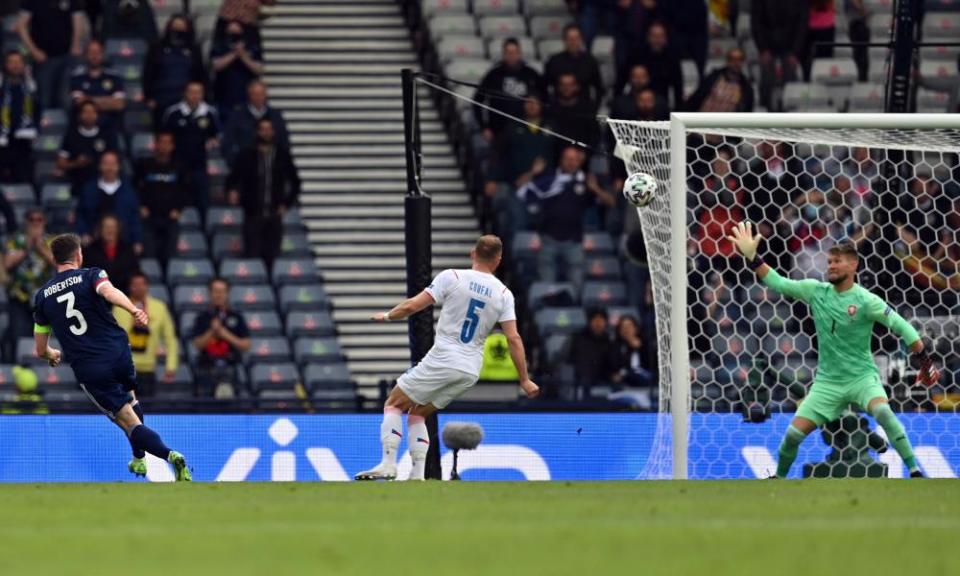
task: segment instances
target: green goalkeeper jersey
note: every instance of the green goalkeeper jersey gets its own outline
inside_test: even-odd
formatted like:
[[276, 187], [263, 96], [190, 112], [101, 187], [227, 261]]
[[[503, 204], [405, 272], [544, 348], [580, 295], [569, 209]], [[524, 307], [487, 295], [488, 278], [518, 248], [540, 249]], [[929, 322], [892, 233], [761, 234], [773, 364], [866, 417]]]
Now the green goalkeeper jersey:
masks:
[[771, 268], [762, 280], [766, 286], [786, 296], [802, 300], [810, 306], [817, 333], [819, 359], [816, 380], [838, 384], [845, 384], [860, 380], [869, 375], [878, 373], [872, 354], [870, 343], [874, 323], [878, 322], [886, 326], [903, 339], [908, 346], [921, 338], [913, 327], [879, 297], [856, 284], [844, 292], [837, 292], [832, 284], [811, 279], [797, 281], [784, 278]]

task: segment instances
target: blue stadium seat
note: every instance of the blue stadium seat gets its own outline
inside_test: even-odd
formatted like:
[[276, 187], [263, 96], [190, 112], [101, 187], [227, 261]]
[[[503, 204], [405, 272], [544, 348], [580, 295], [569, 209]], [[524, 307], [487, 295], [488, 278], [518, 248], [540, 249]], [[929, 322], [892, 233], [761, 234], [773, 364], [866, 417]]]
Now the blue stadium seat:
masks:
[[168, 284], [175, 286], [183, 284], [207, 284], [214, 276], [214, 270], [211, 262], [206, 259], [189, 259], [173, 258], [168, 263], [166, 276]]
[[155, 147], [154, 137], [152, 133], [147, 132], [135, 133], [131, 139], [131, 152], [134, 159], [136, 160], [153, 156]]
[[313, 255], [312, 249], [306, 233], [302, 232], [289, 232], [284, 234], [281, 244], [281, 255], [284, 257], [309, 257]]
[[275, 285], [281, 286], [289, 284], [312, 284], [318, 282], [320, 278], [319, 272], [313, 260], [309, 258], [278, 258], [273, 264], [271, 276]]
[[[178, 320], [178, 328], [177, 332], [182, 338], [189, 339], [191, 336], [193, 327], [196, 319], [200, 311], [195, 309], [193, 310], [185, 310], [179, 313]], [[247, 316], [245, 313], [244, 317], [246, 320]]]
[[140, 269], [147, 277], [148, 281], [152, 284], [163, 283], [163, 278], [162, 271], [159, 262], [153, 258], [144, 258], [140, 260]]
[[251, 388], [257, 393], [267, 390], [285, 390], [290, 392], [292, 397], [295, 393], [294, 386], [301, 381], [300, 375], [296, 365], [291, 362], [279, 362], [275, 363], [259, 363], [251, 367], [249, 376]]
[[550, 366], [557, 366], [567, 362], [570, 351], [570, 345], [572, 336], [569, 334], [552, 334], [547, 337], [544, 346], [547, 361]]
[[14, 381], [13, 370], [13, 365], [5, 365], [0, 365], [0, 389], [5, 390], [11, 390]]
[[193, 231], [197, 231], [201, 229], [201, 221], [198, 208], [191, 206], [183, 208], [178, 222], [180, 231], [185, 231], [189, 230]]
[[335, 335], [336, 329], [334, 321], [330, 313], [325, 311], [295, 311], [287, 314], [285, 320], [286, 334], [289, 338], [293, 339], [304, 336], [315, 337], [326, 337]]
[[68, 209], [74, 206], [69, 184], [61, 183], [51, 183], [43, 186], [41, 193], [41, 203], [47, 210], [64, 209]]
[[212, 241], [212, 255], [215, 260], [220, 261], [226, 258], [242, 258], [244, 254], [244, 241], [241, 232], [231, 232], [218, 232], [214, 234]]
[[2, 184], [0, 188], [4, 196], [11, 205], [28, 207], [36, 204], [36, 196], [33, 187], [28, 184]]
[[272, 311], [276, 310], [276, 297], [273, 288], [267, 284], [259, 285], [247, 285], [231, 286], [229, 294], [229, 301], [231, 306], [239, 310], [267, 310]]
[[298, 208], [289, 208], [283, 217], [282, 221], [284, 233], [306, 231], [307, 228], [302, 219], [302, 216]]
[[585, 308], [598, 307], [604, 308], [610, 306], [614, 306], [626, 304], [627, 300], [626, 295], [626, 287], [624, 283], [620, 282], [606, 282], [593, 281], [584, 283], [582, 298], [582, 303]]
[[268, 282], [267, 272], [263, 261], [258, 259], [241, 259], [227, 258], [222, 261], [220, 265], [220, 275], [234, 285], [264, 284]]
[[593, 280], [619, 280], [622, 276], [622, 272], [620, 262], [617, 258], [610, 256], [593, 256], [586, 259], [585, 266], [586, 278]]
[[67, 127], [69, 120], [66, 112], [62, 109], [50, 109], [42, 111], [41, 122], [41, 126], [44, 132], [53, 133], [64, 133]]
[[206, 229], [208, 234], [221, 231], [240, 231], [243, 225], [244, 219], [242, 210], [238, 207], [215, 207], [209, 208]]
[[304, 364], [314, 362], [329, 362], [340, 361], [342, 358], [342, 354], [336, 338], [312, 338], [306, 337], [297, 339], [294, 343], [294, 358], [298, 364]]
[[281, 288], [279, 294], [279, 303], [281, 311], [285, 313], [294, 310], [323, 310], [329, 307], [329, 298], [321, 284], [315, 284], [313, 285], [288, 285]]
[[48, 365], [37, 366], [32, 368], [37, 375], [38, 379], [38, 385], [48, 391], [52, 388], [58, 387], [67, 388], [74, 388], [78, 385], [73, 369], [66, 365], [62, 365], [55, 367], [51, 367]]
[[209, 288], [205, 285], [182, 285], [176, 287], [174, 291], [173, 302], [173, 306], [178, 313], [191, 310], [196, 311], [203, 310], [209, 307]]
[[42, 159], [56, 158], [59, 151], [62, 138], [57, 134], [40, 134], [34, 140], [32, 145], [35, 158]]
[[[17, 341], [15, 354], [17, 363], [23, 365], [41, 365], [46, 366], [49, 361], [37, 358], [34, 354], [35, 348], [35, 342], [33, 337], [19, 337]], [[62, 349], [57, 341], [55, 337], [51, 336], [50, 341], [50, 346], [58, 349]]]
[[356, 389], [346, 364], [340, 362], [323, 364], [311, 363], [304, 370], [304, 383], [311, 392], [312, 396], [315, 400], [356, 400]]
[[172, 302], [170, 292], [166, 285], [158, 283], [159, 284], [151, 284], [149, 291], [149, 295], [160, 300], [169, 306], [170, 306]]
[[147, 52], [148, 46], [145, 40], [138, 38], [111, 38], [106, 41], [105, 48], [106, 57], [114, 66], [118, 65], [122, 62], [142, 62]]
[[176, 254], [178, 258], [190, 259], [199, 258], [205, 258], [208, 254], [208, 248], [206, 238], [202, 233], [186, 231], [179, 234], [177, 243]]
[[586, 318], [583, 310], [580, 308], [562, 307], [564, 308], [546, 308], [536, 313], [535, 320], [542, 338], [550, 334], [573, 334], [583, 329], [586, 325]]
[[279, 336], [283, 334], [283, 327], [280, 318], [276, 311], [270, 310], [244, 310], [243, 315], [252, 337], [260, 337]]
[[287, 339], [282, 337], [252, 338], [250, 351], [246, 354], [247, 362], [251, 365], [262, 363], [281, 362], [289, 361], [291, 357], [291, 352], [289, 343]]
[[194, 380], [193, 375], [188, 363], [182, 362], [178, 367], [171, 382], [162, 381], [158, 382], [155, 388], [155, 397], [170, 400], [183, 400], [192, 398], [194, 395]]
[[[535, 311], [546, 305], [543, 301], [547, 300], [553, 302], [552, 306], [574, 305], [577, 301], [576, 292], [572, 284], [568, 283], [537, 281], [530, 286], [527, 296], [527, 304], [530, 309]], [[568, 300], [565, 302], [558, 302], [558, 300]]]
[[531, 259], [536, 257], [542, 246], [542, 242], [539, 236], [536, 232], [526, 231], [517, 231], [514, 237], [512, 252], [515, 258], [524, 258]]
[[584, 234], [583, 243], [583, 251], [588, 255], [613, 254], [616, 250], [611, 236], [605, 232], [589, 232]]

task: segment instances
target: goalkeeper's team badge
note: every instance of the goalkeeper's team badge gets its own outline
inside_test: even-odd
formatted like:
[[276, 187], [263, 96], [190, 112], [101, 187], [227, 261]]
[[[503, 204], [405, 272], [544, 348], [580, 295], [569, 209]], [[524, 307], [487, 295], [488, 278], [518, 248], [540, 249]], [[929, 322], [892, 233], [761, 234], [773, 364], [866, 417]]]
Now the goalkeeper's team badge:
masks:
[[854, 317], [855, 316], [858, 309], [856, 305], [852, 305], [848, 306], [847, 311], [850, 317]]

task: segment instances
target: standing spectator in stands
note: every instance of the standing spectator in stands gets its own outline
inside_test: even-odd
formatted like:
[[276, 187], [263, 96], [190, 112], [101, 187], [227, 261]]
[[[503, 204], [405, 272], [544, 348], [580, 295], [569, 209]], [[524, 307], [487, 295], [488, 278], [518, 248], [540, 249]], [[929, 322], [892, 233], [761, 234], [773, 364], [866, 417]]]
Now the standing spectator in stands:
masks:
[[594, 39], [601, 30], [606, 30], [608, 34], [612, 34], [616, 27], [617, 7], [622, 4], [633, 3], [629, 0], [579, 0], [577, 3], [576, 22], [581, 29], [586, 50], [590, 51]]
[[683, 60], [688, 59], [693, 60], [696, 64], [699, 76], [703, 78], [704, 70], [707, 56], [709, 35], [708, 28], [708, 3], [703, 0], [669, 0], [662, 3], [666, 13], [664, 18], [670, 30], [671, 36], [671, 43], [678, 59]]
[[101, 114], [104, 125], [110, 124], [118, 130], [122, 128], [122, 114], [126, 106], [126, 97], [123, 80], [118, 74], [104, 67], [104, 46], [97, 40], [91, 40], [84, 51], [85, 65], [78, 67], [74, 72], [70, 81], [71, 98], [75, 107], [84, 101], [92, 101]]
[[662, 22], [665, 16], [659, 0], [617, 0], [617, 25], [613, 33], [614, 49], [614, 71], [619, 73], [630, 68], [630, 64], [633, 60], [632, 55], [640, 52], [644, 49], [647, 39], [647, 32], [653, 22]]
[[121, 238], [121, 225], [117, 218], [110, 213], [101, 217], [96, 237], [83, 251], [85, 265], [89, 267], [98, 267], [103, 269], [117, 286], [127, 287], [131, 278], [139, 268], [139, 260], [131, 245]]
[[181, 98], [188, 83], [193, 82], [206, 83], [207, 75], [203, 65], [201, 50], [197, 45], [191, 20], [186, 15], [175, 15], [168, 21], [163, 37], [151, 46], [145, 57], [142, 82], [145, 103], [154, 112], [155, 125], [160, 125], [166, 110]]
[[570, 345], [569, 362], [573, 365], [577, 388], [577, 399], [584, 399], [589, 398], [591, 389], [596, 386], [610, 385], [610, 376], [614, 371], [612, 363], [614, 349], [612, 343], [609, 332], [609, 322], [607, 314], [603, 309], [593, 309], [588, 311], [587, 317], [588, 321], [587, 326], [579, 333], [574, 336]]
[[116, 152], [109, 151], [102, 154], [99, 165], [99, 178], [87, 183], [82, 190], [78, 202], [76, 214], [77, 229], [86, 247], [93, 239], [94, 226], [106, 215], [115, 215], [122, 226], [122, 237], [125, 242], [132, 245], [135, 253], [139, 255], [143, 249], [143, 233], [139, 210], [139, 204], [136, 193], [130, 184], [120, 177], [120, 161]]
[[[870, 43], [871, 31], [867, 21], [869, 14], [863, 0], [843, 0], [848, 24], [848, 35], [851, 42]], [[859, 82], [867, 82], [869, 70], [869, 48], [865, 46], [855, 46], [853, 50], [853, 58], [857, 68]]]
[[543, 108], [538, 96], [529, 96], [524, 102], [522, 117], [527, 124], [512, 122], [506, 126], [503, 137], [503, 152], [497, 166], [497, 171], [501, 181], [509, 183], [513, 190], [523, 186], [534, 177], [553, 165], [554, 147], [553, 140], [543, 132], [542, 128], [547, 127], [543, 116]]
[[267, 88], [261, 80], [253, 80], [247, 87], [247, 99], [245, 103], [239, 106], [231, 113], [229, 121], [225, 123], [221, 151], [228, 164], [232, 167], [235, 159], [240, 150], [254, 141], [256, 132], [256, 123], [263, 118], [270, 120], [273, 124], [276, 141], [278, 145], [286, 147], [290, 145], [288, 129], [281, 111], [268, 103]]
[[226, 124], [234, 108], [245, 101], [248, 85], [263, 73], [261, 46], [251, 41], [251, 37], [245, 34], [243, 26], [238, 21], [230, 21], [227, 26], [225, 37], [214, 43], [211, 49], [210, 59], [214, 75], [214, 98], [222, 123]]
[[36, 86], [32, 79], [27, 73], [23, 56], [17, 51], [6, 52], [4, 58], [3, 73], [0, 79], [0, 182], [9, 183], [32, 183], [34, 173], [33, 144], [38, 134], [41, 115], [41, 109]]
[[[613, 368], [611, 378], [616, 384], [630, 388], [636, 388], [649, 394], [653, 392], [654, 377], [651, 369], [654, 365], [650, 351], [646, 349], [637, 320], [631, 316], [626, 315], [621, 317], [617, 324], [612, 362]], [[651, 407], [649, 402], [646, 408]]]
[[229, 22], [236, 21], [243, 25], [245, 34], [255, 43], [262, 46], [262, 41], [260, 31], [260, 6], [274, 6], [278, 0], [223, 0], [215, 26], [213, 38], [215, 42], [221, 39], [226, 33]]
[[[539, 73], [524, 62], [520, 44], [515, 38], [507, 38], [502, 44], [502, 60], [487, 72], [474, 95], [476, 101], [516, 117], [523, 116], [524, 99], [530, 96], [545, 93], [543, 79]], [[493, 142], [495, 137], [499, 135], [510, 122], [506, 118], [475, 105], [474, 113], [477, 123], [481, 128], [483, 138], [488, 142]]]
[[240, 152], [226, 183], [230, 203], [242, 206], [244, 213], [245, 245], [248, 258], [264, 258], [269, 269], [274, 259], [279, 255], [283, 230], [282, 219], [287, 210], [298, 202], [301, 184], [298, 172], [288, 148], [276, 144], [272, 121], [264, 118], [258, 122], [256, 143]]
[[115, 1], [109, 0], [102, 5], [102, 22], [100, 30], [100, 37], [107, 39], [141, 39], [150, 44], [155, 43], [158, 37], [157, 24], [151, 2], [136, 0], [123, 0]]
[[725, 67], [714, 71], [704, 78], [694, 93], [690, 97], [687, 103], [687, 109], [696, 112], [753, 112], [754, 96], [752, 84], [743, 72], [745, 53], [739, 48], [733, 48], [727, 54]]
[[833, 46], [815, 45], [819, 43], [831, 43], [835, 41], [836, 29], [836, 15], [835, 0], [809, 0], [808, 28], [805, 37], [805, 43], [803, 51], [803, 76], [805, 82], [810, 82], [812, 63], [815, 58], [829, 58], [833, 56]]
[[176, 157], [188, 175], [196, 196], [196, 204], [203, 218], [205, 216], [209, 202], [209, 187], [207, 169], [208, 150], [218, 146], [218, 138], [220, 127], [216, 110], [204, 101], [204, 84], [192, 81], [185, 88], [183, 101], [167, 109], [163, 121], [163, 129], [173, 133], [176, 147]]
[[8, 237], [5, 247], [4, 264], [10, 279], [8, 290], [9, 301], [8, 308], [10, 319], [7, 342], [7, 360], [11, 361], [14, 356], [18, 337], [31, 337], [33, 321], [31, 300], [36, 290], [42, 286], [54, 272], [54, 260], [48, 245], [48, 241], [43, 210], [37, 207], [27, 210], [22, 231]]
[[99, 121], [99, 116], [96, 105], [92, 101], [86, 100], [80, 103], [76, 109], [73, 122], [64, 135], [58, 155], [55, 173], [66, 176], [71, 181], [71, 193], [74, 198], [78, 197], [84, 185], [97, 177], [100, 158], [104, 152], [118, 150], [118, 137], [116, 132], [111, 126], [102, 126]]
[[168, 260], [175, 254], [179, 231], [179, 219], [190, 193], [190, 189], [187, 177], [175, 157], [175, 144], [173, 134], [168, 131], [161, 131], [155, 136], [154, 157], [141, 159], [137, 164], [135, 170], [135, 188], [139, 193], [140, 212], [144, 225], [144, 250], [146, 255], [157, 259], [165, 269]]
[[[620, 97], [630, 99], [626, 101], [619, 99], [615, 103], [615, 107], [611, 112], [611, 118], [641, 121], [660, 121], [669, 119], [669, 113], [658, 105], [658, 95], [650, 88], [644, 88], [633, 94]], [[614, 190], [621, 190], [627, 176], [625, 165], [621, 159], [611, 155], [610, 160], [611, 174]], [[615, 144], [611, 136], [611, 149]]]
[[580, 28], [574, 24], [569, 24], [564, 28], [563, 37], [565, 50], [551, 56], [545, 65], [545, 81], [550, 89], [556, 91], [562, 76], [568, 74], [572, 74], [588, 98], [595, 102], [601, 102], [604, 94], [603, 82], [597, 61], [585, 48]]
[[550, 122], [556, 132], [592, 147], [596, 144], [599, 137], [599, 126], [596, 119], [597, 104], [583, 91], [575, 75], [571, 73], [564, 73], [559, 76], [554, 98], [549, 108], [550, 112]]
[[192, 345], [200, 352], [197, 368], [196, 395], [204, 397], [231, 398], [235, 393], [234, 384], [237, 380], [237, 370], [241, 365], [241, 354], [249, 350], [251, 344], [248, 327], [241, 313], [230, 308], [228, 303], [229, 285], [227, 281], [221, 278], [215, 278], [209, 283], [210, 297], [210, 309], [199, 313], [194, 322], [191, 332]]
[[751, 30], [759, 53], [760, 67], [760, 104], [772, 110], [774, 106], [773, 97], [773, 89], [783, 82], [790, 82], [795, 80], [805, 44], [809, 17], [809, 0], [797, 0], [786, 2], [779, 0], [754, 0], [751, 6]]
[[143, 272], [135, 271], [130, 277], [128, 294], [130, 299], [136, 307], [147, 312], [150, 320], [147, 326], [136, 324], [130, 314], [117, 307], [113, 309], [115, 318], [122, 329], [127, 332], [136, 373], [136, 394], [140, 398], [153, 396], [156, 390], [158, 357], [162, 351], [165, 356], [165, 366], [162, 378], [165, 383], [172, 383], [179, 365], [179, 345], [173, 320], [165, 303], [149, 295], [149, 280]]
[[63, 96], [67, 89], [66, 82], [75, 59], [81, 55], [81, 41], [85, 26], [82, 0], [64, 0], [55, 2], [47, 0], [23, 0], [20, 16], [16, 26], [20, 39], [32, 59], [42, 107], [46, 109], [63, 107], [65, 103]]
[[626, 81], [626, 72], [636, 63], [644, 64], [649, 73], [651, 86], [657, 94], [668, 102], [672, 110], [680, 109], [684, 101], [683, 92], [683, 77], [679, 59], [670, 44], [666, 28], [662, 23], [653, 23], [648, 30], [645, 46], [634, 55], [627, 68], [618, 72], [617, 91], [621, 90]]
[[[649, 72], [644, 64], [634, 64], [630, 69], [627, 86], [621, 94], [612, 100], [610, 117], [621, 119], [631, 119], [637, 115], [637, 94], [646, 89], [652, 89]], [[655, 101], [655, 116], [659, 119], [666, 119], [669, 115], [669, 107], [666, 100], [654, 91]]]
[[613, 207], [616, 203], [614, 196], [599, 186], [594, 175], [584, 172], [585, 154], [579, 149], [571, 146], [562, 150], [559, 166], [555, 171], [542, 174], [517, 191], [518, 197], [528, 205], [528, 211], [533, 214], [542, 242], [542, 247], [538, 257], [538, 275], [542, 281], [557, 282], [557, 261], [562, 259], [567, 281], [573, 283], [578, 293], [582, 285], [584, 270], [584, 259], [582, 242], [585, 225], [585, 214], [599, 202], [606, 207]]

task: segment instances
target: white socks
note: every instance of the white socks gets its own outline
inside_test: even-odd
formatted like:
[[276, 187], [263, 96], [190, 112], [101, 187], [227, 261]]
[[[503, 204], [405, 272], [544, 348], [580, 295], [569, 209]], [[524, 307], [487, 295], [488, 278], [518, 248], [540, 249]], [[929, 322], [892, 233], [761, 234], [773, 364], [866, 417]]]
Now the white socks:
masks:
[[425, 463], [430, 444], [427, 428], [425, 424], [425, 420], [422, 416], [408, 415], [407, 421], [408, 425], [408, 447], [411, 455], [412, 463], [412, 468], [410, 473], [409, 480], [424, 480], [425, 468]]
[[403, 437], [402, 417], [402, 413], [399, 409], [391, 407], [385, 407], [383, 420], [381, 426], [382, 458], [381, 464], [390, 465], [395, 467], [397, 463], [397, 454], [399, 445]]

